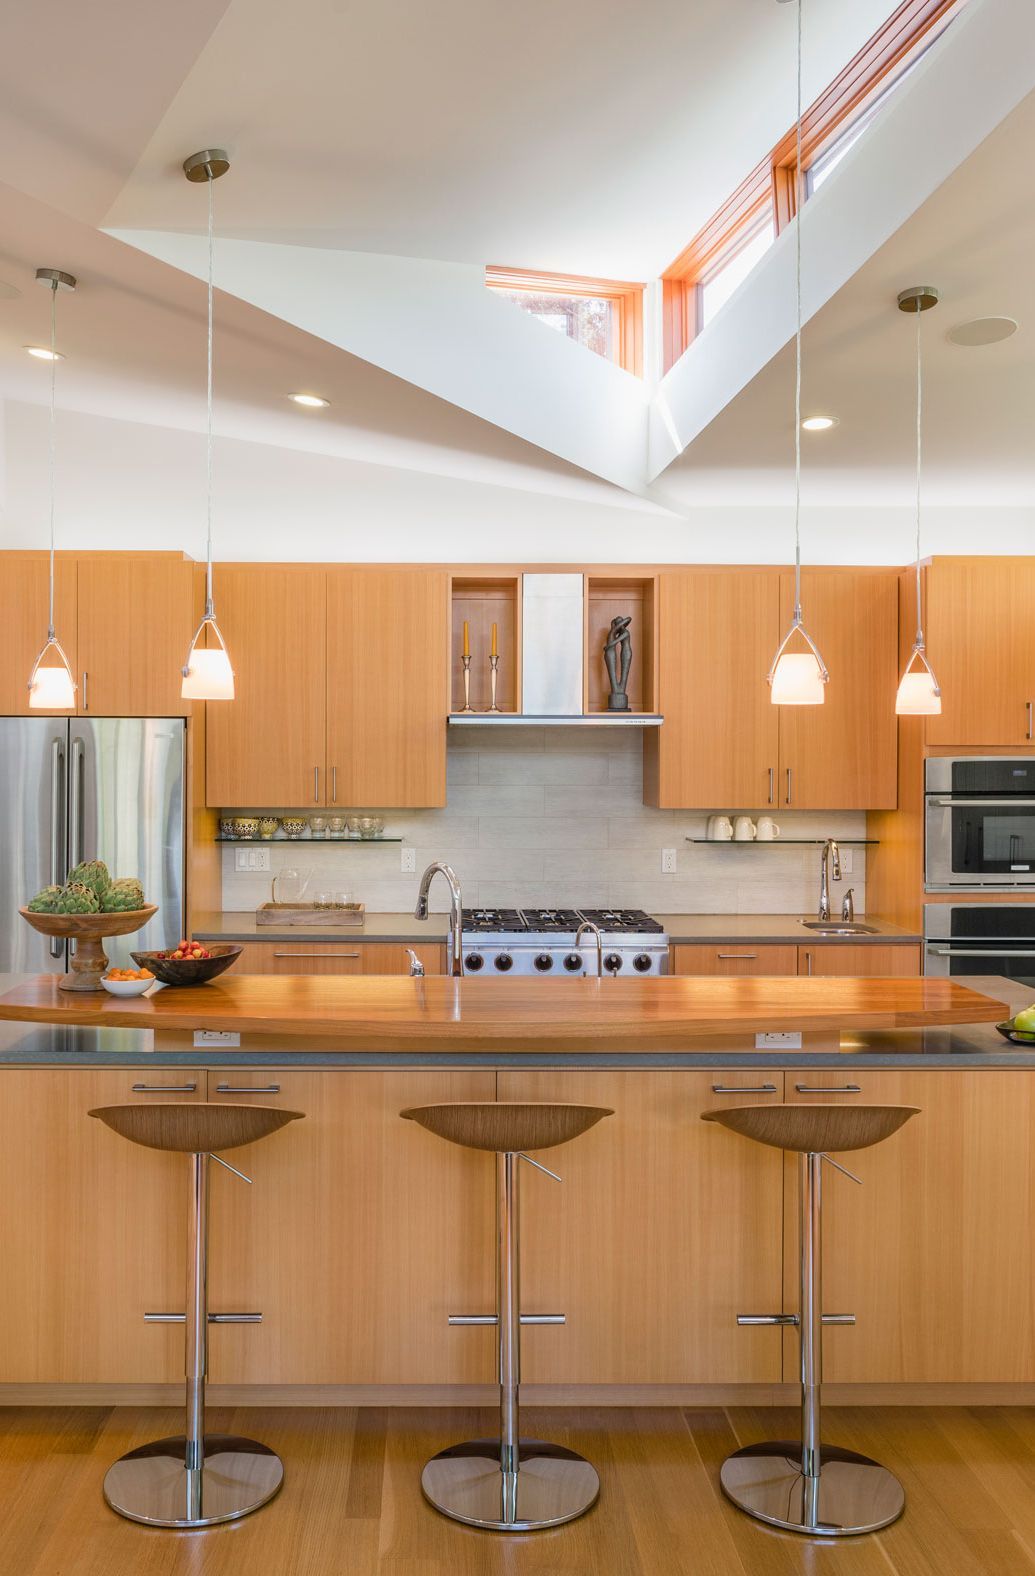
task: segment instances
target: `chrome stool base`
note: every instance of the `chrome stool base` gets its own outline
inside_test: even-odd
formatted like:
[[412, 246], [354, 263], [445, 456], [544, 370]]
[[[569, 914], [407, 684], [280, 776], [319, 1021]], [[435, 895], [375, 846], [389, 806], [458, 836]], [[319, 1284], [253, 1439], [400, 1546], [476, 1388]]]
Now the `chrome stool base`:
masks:
[[204, 1437], [204, 1466], [189, 1472], [186, 1467], [186, 1440], [182, 1435], [152, 1442], [124, 1455], [109, 1468], [104, 1480], [104, 1497], [110, 1508], [130, 1520], [152, 1526], [172, 1528], [197, 1528], [235, 1520], [267, 1503], [279, 1491], [284, 1477], [283, 1465], [276, 1453], [261, 1443], [235, 1436], [215, 1434]]
[[890, 1471], [866, 1456], [836, 1446], [820, 1446], [821, 1471], [819, 1477], [807, 1480], [802, 1473], [802, 1443], [781, 1441], [751, 1445], [725, 1459], [720, 1476], [723, 1491], [740, 1509], [768, 1525], [805, 1534], [831, 1538], [868, 1533], [889, 1525], [903, 1513], [905, 1497], [903, 1487]]
[[590, 1509], [598, 1498], [600, 1485], [596, 1469], [576, 1452], [552, 1443], [521, 1439], [519, 1447], [519, 1471], [505, 1474], [500, 1467], [500, 1439], [487, 1439], [462, 1443], [442, 1451], [427, 1462], [422, 1475], [422, 1489], [429, 1503], [448, 1517], [471, 1526], [498, 1531], [530, 1531], [554, 1527], [576, 1519]]

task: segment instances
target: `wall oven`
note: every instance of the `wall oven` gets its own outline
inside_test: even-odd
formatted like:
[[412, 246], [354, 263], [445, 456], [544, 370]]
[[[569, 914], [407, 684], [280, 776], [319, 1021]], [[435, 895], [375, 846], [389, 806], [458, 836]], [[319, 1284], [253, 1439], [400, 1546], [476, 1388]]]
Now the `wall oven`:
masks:
[[965, 758], [929, 758], [925, 763], [925, 891], [934, 892], [1035, 889], [1035, 758], [969, 757]]
[[959, 978], [978, 975], [1002, 976], [1035, 990], [1035, 905], [1015, 906], [1004, 904], [946, 904], [925, 904], [924, 933], [924, 972], [928, 975]]

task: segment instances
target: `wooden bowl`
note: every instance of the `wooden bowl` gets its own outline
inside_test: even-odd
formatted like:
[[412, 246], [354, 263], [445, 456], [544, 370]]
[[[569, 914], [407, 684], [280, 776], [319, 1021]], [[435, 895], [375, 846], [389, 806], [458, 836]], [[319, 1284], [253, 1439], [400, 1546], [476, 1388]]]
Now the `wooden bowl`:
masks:
[[212, 956], [201, 960], [161, 958], [156, 952], [132, 952], [131, 955], [138, 966], [148, 969], [159, 981], [169, 986], [187, 986], [207, 983], [230, 968], [242, 952], [241, 945], [225, 943], [207, 944]]
[[101, 943], [105, 937], [128, 934], [141, 929], [157, 912], [157, 906], [149, 905], [141, 909], [109, 913], [61, 914], [37, 912], [22, 908], [18, 911], [28, 923], [41, 934], [76, 940], [77, 946], [71, 960], [71, 971], [60, 979], [60, 988], [67, 990], [104, 992], [101, 978], [110, 965]]

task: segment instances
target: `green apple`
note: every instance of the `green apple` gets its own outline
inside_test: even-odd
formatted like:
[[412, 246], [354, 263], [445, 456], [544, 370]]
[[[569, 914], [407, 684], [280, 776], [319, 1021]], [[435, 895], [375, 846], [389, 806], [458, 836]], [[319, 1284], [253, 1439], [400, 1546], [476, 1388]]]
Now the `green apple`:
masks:
[[1013, 1024], [1014, 1031], [1035, 1034], [1035, 1005], [1023, 1010], [1014, 1017]]

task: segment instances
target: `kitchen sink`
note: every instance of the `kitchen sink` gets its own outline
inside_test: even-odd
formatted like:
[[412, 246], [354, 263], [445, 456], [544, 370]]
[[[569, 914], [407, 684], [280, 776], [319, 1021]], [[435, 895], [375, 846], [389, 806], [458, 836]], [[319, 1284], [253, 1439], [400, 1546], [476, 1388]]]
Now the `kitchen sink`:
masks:
[[820, 935], [835, 936], [872, 935], [878, 934], [877, 928], [859, 922], [849, 921], [800, 920], [803, 927]]

